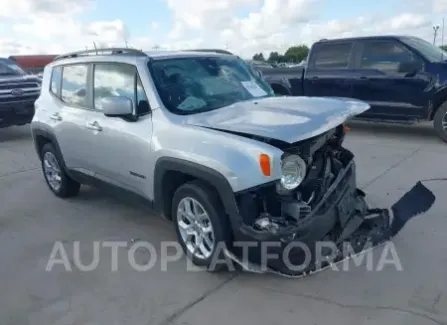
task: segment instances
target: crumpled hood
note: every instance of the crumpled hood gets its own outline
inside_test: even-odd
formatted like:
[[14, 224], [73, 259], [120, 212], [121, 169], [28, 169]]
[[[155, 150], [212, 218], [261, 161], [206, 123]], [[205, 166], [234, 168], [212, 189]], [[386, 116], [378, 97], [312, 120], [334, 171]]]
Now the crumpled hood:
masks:
[[368, 110], [370, 106], [366, 103], [355, 99], [326, 97], [273, 97], [262, 99], [240, 102], [216, 110], [187, 116], [187, 124], [222, 130], [255, 135], [279, 140], [291, 143], [307, 139], [325, 132], [343, 123], [348, 119]]

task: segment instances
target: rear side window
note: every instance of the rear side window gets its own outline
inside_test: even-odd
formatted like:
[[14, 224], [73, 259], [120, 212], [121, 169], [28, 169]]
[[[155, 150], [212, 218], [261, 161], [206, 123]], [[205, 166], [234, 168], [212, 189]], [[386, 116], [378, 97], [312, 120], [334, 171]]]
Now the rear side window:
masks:
[[86, 107], [87, 105], [87, 84], [88, 66], [83, 64], [81, 65], [71, 65], [63, 67], [62, 78], [61, 100], [70, 105]]
[[352, 49], [352, 43], [342, 43], [340, 44], [322, 44], [316, 45], [313, 55], [314, 56], [315, 68], [324, 69], [341, 69], [348, 68]]
[[62, 76], [62, 68], [60, 67], [56, 67], [54, 68], [53, 68], [51, 76], [50, 91], [55, 95], [58, 97], [60, 97], [60, 93]]

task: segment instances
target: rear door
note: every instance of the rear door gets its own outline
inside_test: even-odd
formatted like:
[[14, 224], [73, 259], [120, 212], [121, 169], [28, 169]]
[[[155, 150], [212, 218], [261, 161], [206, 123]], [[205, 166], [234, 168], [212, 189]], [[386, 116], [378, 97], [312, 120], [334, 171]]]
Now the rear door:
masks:
[[51, 104], [45, 110], [47, 121], [55, 134], [66, 165], [69, 169], [73, 169], [89, 173], [88, 159], [91, 146], [87, 137], [87, 131], [85, 128], [85, 121], [84, 112], [89, 109], [89, 95], [87, 89], [87, 85], [89, 66], [86, 64], [74, 64], [53, 68], [50, 90], [50, 96]]
[[368, 102], [371, 106], [370, 110], [362, 114], [362, 117], [387, 120], [409, 120], [425, 117], [426, 107], [428, 102], [425, 90], [429, 84], [431, 76], [422, 70], [414, 75], [410, 75], [399, 71], [400, 64], [405, 62], [420, 61], [423, 67], [423, 62], [421, 58], [397, 40], [395, 39], [384, 39], [382, 40], [363, 40], [359, 43], [358, 54], [356, 61], [356, 66], [358, 73], [358, 77], [353, 88], [353, 93], [354, 97]]
[[352, 91], [353, 81], [356, 77], [353, 64], [354, 42], [350, 41], [339, 41], [335, 42], [321, 42], [315, 43], [309, 56], [309, 60], [304, 79], [304, 94], [307, 96], [322, 96], [345, 97], [352, 97]]

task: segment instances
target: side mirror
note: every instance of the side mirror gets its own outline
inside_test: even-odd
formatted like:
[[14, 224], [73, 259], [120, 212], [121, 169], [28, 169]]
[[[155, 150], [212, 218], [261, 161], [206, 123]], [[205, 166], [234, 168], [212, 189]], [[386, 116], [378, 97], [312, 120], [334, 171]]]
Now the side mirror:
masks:
[[112, 96], [110, 97], [105, 97], [101, 99], [101, 107], [104, 115], [110, 117], [128, 117], [132, 116], [133, 112], [133, 103], [131, 99], [127, 97], [123, 96]]
[[412, 76], [414, 75], [422, 69], [422, 63], [419, 61], [409, 61], [405, 62], [401, 62], [399, 65], [398, 70], [399, 73], [404, 73], [408, 76]]

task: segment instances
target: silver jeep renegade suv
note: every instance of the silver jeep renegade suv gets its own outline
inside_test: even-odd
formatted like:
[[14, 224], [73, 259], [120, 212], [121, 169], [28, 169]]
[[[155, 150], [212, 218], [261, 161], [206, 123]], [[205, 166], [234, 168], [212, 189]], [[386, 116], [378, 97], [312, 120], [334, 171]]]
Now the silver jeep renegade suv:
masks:
[[[219, 270], [210, 264], [223, 254], [241, 262], [239, 242], [278, 242], [278, 252], [291, 242], [301, 241], [311, 245], [319, 240], [330, 239], [337, 243], [347, 240], [359, 241], [359, 231], [364, 235], [375, 227], [363, 227], [372, 213], [365, 204], [364, 193], [356, 188], [354, 155], [342, 146], [344, 135], [344, 121], [370, 108], [366, 103], [352, 99], [291, 97], [275, 97], [271, 88], [246, 62], [237, 56], [210, 51], [146, 52], [130, 49], [104, 49], [72, 53], [59, 57], [45, 68], [41, 94], [35, 103], [35, 115], [31, 126], [36, 149], [42, 164], [43, 174], [51, 191], [58, 197], [77, 196], [81, 184], [101, 185], [143, 198], [156, 212], [172, 221], [183, 249], [196, 265]], [[311, 271], [316, 268], [293, 270], [279, 258], [268, 262], [269, 268], [290, 274]], [[251, 244], [248, 259], [252, 266], [259, 262], [260, 250]], [[298, 252], [293, 252], [298, 264], [303, 255]], [[386, 223], [386, 213], [379, 216]]]

